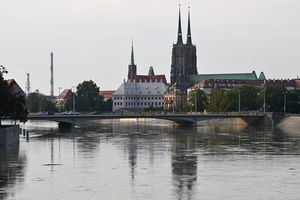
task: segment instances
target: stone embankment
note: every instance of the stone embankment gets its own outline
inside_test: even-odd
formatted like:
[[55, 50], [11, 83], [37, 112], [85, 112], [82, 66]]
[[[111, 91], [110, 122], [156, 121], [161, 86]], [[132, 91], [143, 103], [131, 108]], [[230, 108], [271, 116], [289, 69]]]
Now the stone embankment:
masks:
[[19, 144], [19, 133], [20, 129], [18, 125], [15, 125], [11, 126], [1, 126], [0, 129], [0, 148], [7, 148], [11, 146], [11, 145], [15, 145]]

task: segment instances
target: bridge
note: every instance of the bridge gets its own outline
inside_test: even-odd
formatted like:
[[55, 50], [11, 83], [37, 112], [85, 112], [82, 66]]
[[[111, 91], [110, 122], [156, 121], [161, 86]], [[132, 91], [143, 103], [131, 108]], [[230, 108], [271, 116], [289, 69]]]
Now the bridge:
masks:
[[59, 123], [59, 127], [67, 127], [72, 126], [78, 123], [95, 120], [114, 119], [159, 119], [172, 121], [181, 124], [193, 124], [199, 121], [215, 119], [221, 119], [240, 118], [246, 122], [255, 121], [259, 119], [263, 119], [265, 115], [262, 113], [233, 113], [211, 114], [197, 114], [193, 113], [189, 114], [178, 114], [174, 113], [154, 114], [148, 113], [146, 114], [116, 114], [112, 114], [90, 115], [28, 115], [28, 120], [37, 121], [43, 120], [50, 121], [54, 121]]

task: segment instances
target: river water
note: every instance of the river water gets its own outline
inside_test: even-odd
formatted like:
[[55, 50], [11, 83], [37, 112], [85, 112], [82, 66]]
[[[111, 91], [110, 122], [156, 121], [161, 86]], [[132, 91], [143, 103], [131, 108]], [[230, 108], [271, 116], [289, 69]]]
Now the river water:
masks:
[[28, 122], [24, 127], [31, 132], [29, 141], [21, 137], [19, 146], [8, 150], [0, 150], [0, 199], [20, 199], [28, 200], [55, 199], [68, 199], [79, 200], [86, 199], [124, 200], [139, 199], [143, 200], [196, 199], [215, 200], [219, 199], [242, 200], [267, 199], [300, 200], [300, 130], [282, 130], [269, 127], [222, 127], [204, 126], [184, 127], [174, 126], [171, 122], [154, 120], [132, 120], [122, 121], [116, 120], [84, 123], [71, 130], [59, 130], [56, 123], [38, 122]]

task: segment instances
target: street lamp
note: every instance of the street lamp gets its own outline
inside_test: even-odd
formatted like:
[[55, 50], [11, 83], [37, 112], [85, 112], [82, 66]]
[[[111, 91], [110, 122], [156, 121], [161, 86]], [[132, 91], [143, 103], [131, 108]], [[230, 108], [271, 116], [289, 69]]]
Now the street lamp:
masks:
[[266, 88], [264, 88], [264, 93], [263, 91], [264, 98], [263, 111], [265, 114], [266, 110]]
[[286, 89], [284, 92], [284, 115], [286, 112]]
[[197, 91], [195, 89], [195, 111], [197, 114]]
[[241, 112], [241, 100], [240, 89], [238, 90], [239, 98], [239, 112]]
[[[58, 104], [59, 114], [61, 110], [61, 106], [59, 98], [58, 98], [58, 102], [57, 106]], [[60, 90], [61, 92], [62, 87], [58, 87], [59, 92], [58, 97], [59, 97], [61, 93]]]

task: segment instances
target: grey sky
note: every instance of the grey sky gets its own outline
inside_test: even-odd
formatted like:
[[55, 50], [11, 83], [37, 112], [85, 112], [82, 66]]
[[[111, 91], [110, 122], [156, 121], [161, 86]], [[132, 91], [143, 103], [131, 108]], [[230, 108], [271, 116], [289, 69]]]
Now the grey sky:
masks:
[[[41, 0], [1, 0], [0, 11], [0, 63], [8, 67], [9, 73], [6, 78], [15, 78], [24, 89], [26, 78], [25, 72], [31, 73], [31, 90], [38, 89], [43, 93], [50, 94], [50, 51], [54, 52], [55, 95], [58, 91], [58, 87], [68, 88], [85, 80], [93, 79], [101, 89], [116, 89], [127, 75], [127, 69], [130, 59], [130, 51], [131, 39], [134, 38], [135, 58], [139, 74], [147, 74], [149, 66], [153, 66], [156, 74], [166, 74], [168, 81], [171, 61], [171, 51], [172, 45], [176, 40], [178, 13], [178, 1], [174, 0], [53, 0], [49, 1]], [[187, 7], [191, 5], [191, 19], [193, 43], [197, 44], [198, 68], [198, 73], [218, 73], [264, 71], [268, 78], [296, 78], [300, 73], [300, 0], [190, 0], [181, 2], [183, 33], [186, 37], [187, 15]]]

